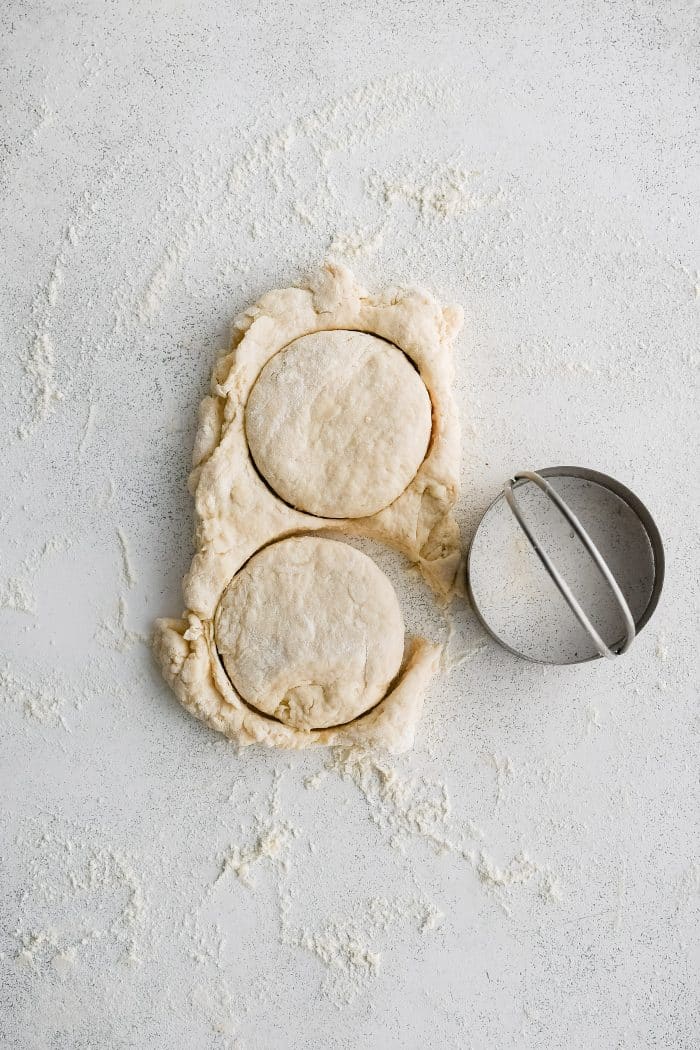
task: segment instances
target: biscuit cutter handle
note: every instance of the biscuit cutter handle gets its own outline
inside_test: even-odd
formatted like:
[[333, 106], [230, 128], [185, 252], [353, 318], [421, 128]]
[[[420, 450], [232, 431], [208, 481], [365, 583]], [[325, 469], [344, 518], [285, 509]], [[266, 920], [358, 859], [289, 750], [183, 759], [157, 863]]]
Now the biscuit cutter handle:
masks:
[[[524, 471], [516, 474], [505, 483], [504, 490], [505, 499], [517, 521], [543, 566], [581, 625], [586, 631], [600, 655], [613, 659], [627, 651], [635, 638], [636, 631], [635, 622], [627, 602], [610, 568], [584, 527], [568, 505], [548, 481], [535, 471]], [[570, 587], [550, 558], [526, 520], [516, 499], [514, 490], [519, 483], [531, 482], [544, 492], [569, 524], [587, 551], [612, 592], [625, 625], [625, 634], [622, 641], [613, 650], [607, 645], [578, 601]]]

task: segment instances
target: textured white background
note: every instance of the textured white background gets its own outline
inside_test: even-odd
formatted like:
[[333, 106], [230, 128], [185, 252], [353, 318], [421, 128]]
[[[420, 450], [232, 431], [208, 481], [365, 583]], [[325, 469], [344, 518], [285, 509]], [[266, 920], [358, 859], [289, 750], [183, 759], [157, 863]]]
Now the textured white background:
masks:
[[[0, 1042], [3, 1048], [315, 1048], [695, 1048], [700, 1043], [700, 912], [698, 642], [698, 317], [700, 305], [698, 60], [700, 12], [696, 2], [411, 2], [9, 2], [2, 9], [1, 325], [2, 381], [1, 745]], [[462, 523], [465, 536], [513, 469], [576, 461], [616, 475], [648, 502], [666, 541], [669, 571], [661, 607], [627, 659], [545, 672], [488, 646], [468, 610], [458, 608], [451, 654], [478, 651], [431, 688], [416, 750], [394, 764], [409, 797], [370, 805], [361, 790], [331, 772], [311, 791], [303, 781], [323, 768], [324, 756], [237, 751], [180, 711], [139, 638], [158, 614], [178, 614], [193, 522], [185, 484], [197, 405], [233, 315], [270, 286], [294, 282], [360, 227], [370, 249], [350, 262], [368, 286], [418, 282], [465, 306], [468, 320], [458, 348], [458, 393], [464, 429]], [[249, 887], [229, 871], [215, 884], [227, 849], [254, 843], [277, 774], [277, 822], [297, 829], [277, 860], [256, 863]], [[439, 853], [415, 824], [401, 850], [390, 840], [413, 790], [442, 798], [443, 785], [453, 808], [427, 822], [466, 849]], [[398, 585], [409, 624], [446, 634], [426, 592], [390, 554], [376, 554]], [[287, 929], [337, 930], [327, 963], [283, 933], [279, 901], [288, 899]], [[430, 930], [408, 898], [434, 904], [444, 918]], [[382, 930], [368, 901], [385, 898], [394, 919]], [[124, 568], [117, 528], [129, 542], [131, 573]]]

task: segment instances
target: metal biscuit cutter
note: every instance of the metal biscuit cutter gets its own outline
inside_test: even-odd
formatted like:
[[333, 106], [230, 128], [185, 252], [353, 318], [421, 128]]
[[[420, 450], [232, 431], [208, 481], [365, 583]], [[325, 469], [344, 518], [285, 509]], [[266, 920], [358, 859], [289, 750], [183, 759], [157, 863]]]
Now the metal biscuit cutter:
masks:
[[662, 589], [665, 567], [662, 539], [648, 510], [632, 492], [612, 477], [586, 468], [565, 466], [515, 473], [485, 513], [471, 541], [467, 565], [467, 583], [472, 604], [483, 626], [495, 640], [514, 654], [539, 663], [574, 664], [602, 657], [614, 658], [626, 652], [656, 609]]

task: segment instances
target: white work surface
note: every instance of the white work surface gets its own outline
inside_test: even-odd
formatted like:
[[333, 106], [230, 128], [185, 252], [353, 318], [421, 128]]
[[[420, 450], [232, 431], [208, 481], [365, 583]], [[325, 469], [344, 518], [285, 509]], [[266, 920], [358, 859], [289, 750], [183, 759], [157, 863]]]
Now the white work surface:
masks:
[[[7, 1], [2, 10], [1, 300], [3, 428], [0, 698], [2, 702], [0, 956], [0, 1045], [6, 1050], [324, 1049], [694, 1048], [700, 1044], [700, 718], [698, 706], [698, 318], [699, 314], [698, 7], [693, 2], [443, 2], [44, 2]], [[418, 283], [465, 307], [466, 323], [456, 349], [463, 442], [460, 520], [465, 546], [481, 514], [512, 471], [569, 462], [618, 476], [649, 505], [666, 543], [667, 579], [659, 610], [625, 658], [557, 670], [519, 661], [489, 641], [465, 605], [455, 605], [445, 670], [429, 689], [415, 750], [399, 758], [237, 749], [184, 713], [162, 680], [146, 642], [155, 616], [181, 612], [180, 579], [190, 560], [193, 513], [186, 483], [197, 408], [234, 316], [267, 289], [301, 280], [329, 254], [350, 264], [366, 287]], [[450, 626], [419, 579], [393, 553], [365, 544], [398, 587], [408, 626], [447, 640]]]

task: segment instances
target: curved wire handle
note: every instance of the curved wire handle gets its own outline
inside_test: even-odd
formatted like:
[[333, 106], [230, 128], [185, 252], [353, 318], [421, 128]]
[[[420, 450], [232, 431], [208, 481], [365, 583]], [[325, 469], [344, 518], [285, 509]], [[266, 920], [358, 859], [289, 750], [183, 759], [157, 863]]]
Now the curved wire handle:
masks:
[[[627, 602], [609, 567], [577, 517], [557, 492], [545, 479], [535, 472], [524, 471], [517, 474], [505, 484], [504, 492], [507, 503], [542, 564], [581, 625], [585, 629], [601, 656], [613, 658], [627, 651], [635, 638], [635, 623]], [[531, 481], [543, 491], [566, 519], [593, 560], [597, 568], [611, 589], [625, 623], [625, 638], [616, 650], [609, 649], [569, 587], [529, 527], [515, 499], [513, 488], [517, 481]]]

